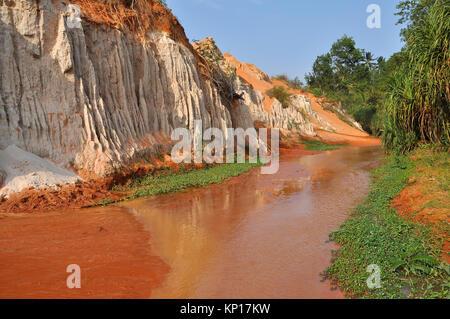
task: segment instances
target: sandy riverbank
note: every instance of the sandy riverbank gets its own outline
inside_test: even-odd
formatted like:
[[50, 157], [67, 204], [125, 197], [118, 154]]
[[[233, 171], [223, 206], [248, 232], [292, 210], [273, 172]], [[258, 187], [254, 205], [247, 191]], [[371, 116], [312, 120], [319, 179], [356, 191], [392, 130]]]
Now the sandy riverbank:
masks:
[[[107, 210], [99, 210], [93, 209], [67, 213], [63, 212], [3, 217], [0, 220], [0, 298], [145, 298], [149, 297], [153, 289], [160, 285], [170, 269], [161, 259], [150, 254], [150, 239], [148, 234], [132, 215], [112, 207]], [[69, 264], [77, 264], [81, 267], [82, 289], [67, 289], [66, 280], [70, 274], [65, 272]]]

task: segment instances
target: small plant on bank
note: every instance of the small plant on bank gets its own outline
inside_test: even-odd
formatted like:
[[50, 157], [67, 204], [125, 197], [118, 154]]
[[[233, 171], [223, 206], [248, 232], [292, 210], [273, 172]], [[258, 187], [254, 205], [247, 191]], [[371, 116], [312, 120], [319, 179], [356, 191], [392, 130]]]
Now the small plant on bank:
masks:
[[106, 198], [98, 202], [98, 206], [102, 206], [104, 207], [112, 204], [116, 201], [113, 200], [109, 197]]
[[348, 146], [344, 144], [340, 145], [332, 145], [319, 141], [303, 141], [302, 143], [305, 145], [307, 150], [318, 151], [322, 151], [333, 150], [341, 148], [346, 146]]

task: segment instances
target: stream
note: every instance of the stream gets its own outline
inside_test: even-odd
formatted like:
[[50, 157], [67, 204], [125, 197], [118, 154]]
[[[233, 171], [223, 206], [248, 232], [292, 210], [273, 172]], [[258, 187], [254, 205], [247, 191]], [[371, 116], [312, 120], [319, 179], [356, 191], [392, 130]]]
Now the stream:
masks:
[[162, 285], [152, 292], [151, 298], [342, 298], [344, 293], [332, 289], [330, 282], [322, 280], [321, 273], [329, 264], [332, 250], [337, 248], [335, 244], [328, 241], [330, 232], [338, 229], [348, 216], [348, 212], [367, 196], [369, 189], [370, 171], [380, 163], [383, 153], [381, 147], [370, 147], [364, 148], [349, 147], [307, 156], [291, 155], [281, 156], [279, 173], [272, 175], [263, 175], [256, 169], [222, 184], [159, 197], [122, 203], [120, 207], [135, 216], [150, 234], [152, 255], [158, 256], [171, 268]]

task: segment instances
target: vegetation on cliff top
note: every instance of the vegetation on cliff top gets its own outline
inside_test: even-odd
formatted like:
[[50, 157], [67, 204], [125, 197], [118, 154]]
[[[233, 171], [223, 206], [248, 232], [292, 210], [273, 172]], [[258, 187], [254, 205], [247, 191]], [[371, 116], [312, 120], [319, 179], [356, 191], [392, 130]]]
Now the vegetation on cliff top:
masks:
[[277, 99], [282, 105], [283, 108], [288, 108], [290, 104], [289, 105], [292, 95], [287, 89], [281, 86], [274, 86], [274, 87], [267, 91], [266, 93], [269, 97]]
[[273, 77], [275, 79], [277, 79], [284, 82], [292, 88], [295, 89], [303, 89], [304, 85], [304, 83], [298, 78], [300, 77], [291, 78], [286, 74], [281, 74]]
[[227, 63], [226, 62], [220, 50], [216, 44], [213, 38], [207, 38], [201, 41], [194, 41], [193, 46], [203, 59], [212, 76], [211, 79], [218, 89], [221, 96], [229, 104], [238, 97], [236, 90], [235, 84], [237, 76], [236, 69]]

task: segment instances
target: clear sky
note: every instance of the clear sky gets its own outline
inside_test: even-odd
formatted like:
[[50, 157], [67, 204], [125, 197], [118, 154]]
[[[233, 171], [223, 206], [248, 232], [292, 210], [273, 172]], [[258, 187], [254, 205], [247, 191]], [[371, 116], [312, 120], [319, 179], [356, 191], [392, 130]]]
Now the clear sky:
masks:
[[[168, 5], [184, 27], [189, 40], [200, 40], [211, 35], [222, 51], [231, 53], [242, 62], [252, 63], [270, 75], [285, 73], [292, 77], [297, 76], [303, 79], [305, 73], [310, 72], [314, 61], [318, 55], [328, 52], [333, 42], [345, 34], [353, 37], [358, 47], [372, 52], [376, 57], [381, 56], [388, 57], [402, 48], [399, 34], [401, 26], [395, 25], [398, 17], [393, 15], [396, 11], [395, 7], [399, 0], [167, 0]], [[381, 9], [381, 29], [368, 29], [366, 22], [367, 18], [370, 14], [365, 11], [369, 4], [378, 4]]]

